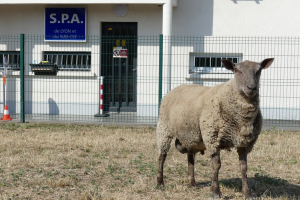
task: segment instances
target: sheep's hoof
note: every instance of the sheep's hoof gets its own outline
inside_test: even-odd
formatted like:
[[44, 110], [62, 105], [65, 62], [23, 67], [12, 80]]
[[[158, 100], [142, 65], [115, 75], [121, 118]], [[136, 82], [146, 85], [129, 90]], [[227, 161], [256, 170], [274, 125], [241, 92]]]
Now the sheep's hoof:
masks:
[[220, 186], [216, 186], [216, 182], [213, 182], [211, 188], [212, 195], [213, 199], [217, 199], [222, 198], [222, 194], [219, 187]]
[[219, 188], [214, 189], [212, 188], [211, 190], [213, 194], [212, 195], [213, 199], [217, 199], [222, 198], [222, 194]]
[[157, 187], [163, 187], [164, 185], [164, 181], [159, 181], [158, 179], [157, 183]]
[[256, 198], [252, 197], [252, 196], [250, 191], [248, 190], [245, 191], [247, 192], [242, 191], [243, 195], [244, 193], [245, 199], [249, 200], [253, 200]]
[[248, 195], [246, 196], [245, 194], [245, 199], [250, 200], [255, 200], [255, 198], [250, 195]]
[[190, 182], [188, 187], [190, 188], [195, 187], [197, 187], [196, 183], [194, 182], [191, 183]]
[[222, 194], [221, 193], [217, 194], [219, 193], [213, 193], [213, 199], [218, 199], [222, 198]]

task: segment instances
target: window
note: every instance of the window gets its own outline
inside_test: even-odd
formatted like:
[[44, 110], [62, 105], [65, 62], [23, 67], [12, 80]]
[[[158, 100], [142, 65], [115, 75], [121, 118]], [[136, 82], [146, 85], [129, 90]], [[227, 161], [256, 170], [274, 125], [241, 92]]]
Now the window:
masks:
[[74, 70], [78, 71], [82, 70], [85, 71], [89, 71], [91, 68], [91, 52], [44, 52], [44, 61], [48, 61], [52, 64], [56, 63], [57, 64], [59, 69], [62, 70]]
[[5, 60], [6, 57], [6, 61], [7, 67], [13, 70], [20, 70], [20, 52], [18, 51], [0, 51], [0, 68], [4, 68], [4, 64]]
[[242, 54], [230, 54], [210, 53], [190, 53], [190, 69], [189, 71], [192, 75], [192, 73], [230, 73], [230, 71], [223, 67], [221, 61], [223, 59], [228, 59], [235, 63], [241, 62], [242, 58]]

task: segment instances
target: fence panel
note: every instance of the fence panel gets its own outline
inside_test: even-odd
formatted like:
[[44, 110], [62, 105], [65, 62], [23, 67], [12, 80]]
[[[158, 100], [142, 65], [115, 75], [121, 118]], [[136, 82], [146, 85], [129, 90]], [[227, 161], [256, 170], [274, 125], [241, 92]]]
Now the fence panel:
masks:
[[[298, 37], [255, 37], [203, 36], [88, 36], [85, 42], [71, 42], [45, 41], [45, 35], [25, 35], [24, 42], [24, 95], [25, 101], [24, 108], [26, 121], [34, 120], [43, 121], [82, 121], [94, 123], [124, 123], [155, 124], [158, 119], [160, 97], [166, 95], [168, 91], [182, 84], [198, 84], [206, 86], [213, 86], [233, 78], [233, 74], [221, 66], [221, 59], [225, 58], [237, 62], [248, 60], [259, 62], [266, 58], [274, 56], [275, 60], [271, 67], [263, 71], [261, 78], [260, 92], [261, 100], [260, 104], [265, 121], [264, 126], [287, 127], [300, 127], [300, 83], [298, 78], [300, 74], [299, 58], [300, 54], [299, 49], [300, 42]], [[20, 57], [20, 36], [8, 35], [0, 35], [0, 67], [3, 71], [3, 57], [8, 57], [8, 68], [6, 90], [6, 100], [11, 116], [15, 119], [20, 119], [21, 108]], [[0, 103], [4, 104], [3, 99], [3, 90], [0, 90]], [[101, 107], [105, 117], [99, 117]], [[4, 105], [0, 105], [0, 111], [2, 114]], [[99, 84], [103, 77], [103, 87]], [[4, 88], [1, 81], [0, 88]], [[99, 91], [103, 91], [102, 96]]]
[[[27, 35], [25, 39], [25, 105], [26, 120], [43, 120], [76, 121], [119, 123], [156, 123], [157, 119], [158, 107], [157, 91], [158, 85], [158, 36], [112, 36], [88, 36], [86, 42], [45, 42], [43, 35]], [[103, 100], [100, 101], [100, 77], [103, 77]], [[101, 106], [102, 106], [106, 117], [97, 117]], [[53, 73], [48, 67], [53, 67], [57, 67], [58, 71]], [[102, 101], [103, 105], [99, 105]]]
[[[1, 120], [3, 113], [5, 104], [7, 105], [10, 113], [10, 116], [15, 119], [19, 119], [20, 117], [19, 112], [20, 114], [20, 77], [19, 79], [20, 71], [20, 35], [0, 35], [0, 68], [1, 72], [0, 91], [0, 106]], [[6, 73], [6, 83], [4, 84], [3, 76], [4, 70], [5, 60], [7, 68]]]
[[285, 127], [300, 127], [300, 92], [299, 88], [300, 84], [299, 79], [300, 72], [299, 59], [300, 55], [299, 48], [300, 43], [298, 37], [237, 37], [225, 36], [221, 37], [211, 36], [172, 36], [166, 41], [172, 43], [172, 68], [171, 84], [173, 88], [181, 84], [198, 84], [206, 86], [212, 86], [226, 81], [232, 78], [233, 74], [221, 66], [221, 59], [225, 58], [237, 62], [248, 60], [260, 62], [266, 58], [276, 58], [271, 67], [262, 72], [260, 86], [261, 108], [264, 119], [264, 126]]

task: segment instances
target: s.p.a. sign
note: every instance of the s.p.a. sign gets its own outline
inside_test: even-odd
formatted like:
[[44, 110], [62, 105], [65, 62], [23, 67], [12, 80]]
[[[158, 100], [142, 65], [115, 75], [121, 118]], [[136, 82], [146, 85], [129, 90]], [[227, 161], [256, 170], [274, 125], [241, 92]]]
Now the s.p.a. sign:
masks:
[[45, 40], [48, 41], [86, 41], [86, 22], [87, 24], [86, 15], [86, 8], [45, 8]]

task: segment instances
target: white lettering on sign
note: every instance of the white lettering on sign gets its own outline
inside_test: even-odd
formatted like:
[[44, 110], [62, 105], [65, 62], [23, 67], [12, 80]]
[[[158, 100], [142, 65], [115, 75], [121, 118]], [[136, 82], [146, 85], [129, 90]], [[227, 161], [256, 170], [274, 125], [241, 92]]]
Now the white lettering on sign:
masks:
[[69, 15], [67, 14], [62, 14], [62, 23], [65, 23], [63, 22], [69, 18]]
[[56, 23], [56, 21], [57, 21], [55, 17], [56, 15], [57, 14], [54, 13], [50, 14], [50, 18], [54, 21], [50, 21], [50, 23]]
[[71, 20], [71, 24], [72, 23], [75, 21], [78, 23], [80, 23], [80, 21], [77, 14], [74, 14]]
[[53, 21], [50, 21], [51, 24], [56, 23], [76, 23], [81, 24], [79, 23], [84, 23], [84, 21], [80, 21], [80, 20], [77, 14], [73, 14], [71, 20], [69, 20], [70, 16], [69, 15], [64, 13], [65, 14], [61, 14], [61, 21], [57, 21], [56, 15], [57, 14], [53, 13], [51, 14], [50, 15], [50, 19]]

